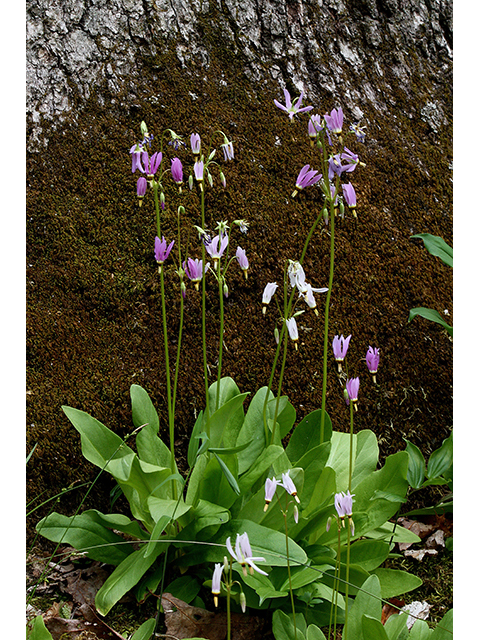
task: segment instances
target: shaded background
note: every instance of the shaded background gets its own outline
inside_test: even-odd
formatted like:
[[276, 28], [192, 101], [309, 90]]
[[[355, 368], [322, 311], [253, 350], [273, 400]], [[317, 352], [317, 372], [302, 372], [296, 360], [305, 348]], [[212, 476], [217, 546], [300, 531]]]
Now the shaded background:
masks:
[[[206, 224], [212, 229], [218, 221], [245, 218], [251, 223], [247, 237], [234, 231], [232, 246], [242, 245], [251, 264], [248, 281], [233, 263], [229, 271], [223, 374], [234, 378], [241, 391], [254, 392], [268, 382], [274, 351], [275, 306], [262, 316], [261, 294], [267, 281], [281, 281], [285, 259], [298, 259], [308, 230], [322, 205], [321, 191], [312, 187], [293, 200], [291, 194], [299, 168], [308, 163], [319, 169], [318, 155], [309, 147], [306, 116], [292, 122], [273, 105], [273, 98], [282, 101], [284, 85], [297, 97], [302, 89], [318, 114], [342, 106], [347, 124], [359, 121], [368, 128], [366, 142], [351, 145], [366, 165], [349, 175], [358, 195], [358, 222], [348, 216], [336, 224], [336, 257], [329, 334], [353, 334], [348, 357], [349, 374], [361, 377], [360, 402], [354, 428], [370, 428], [379, 436], [382, 457], [403, 448], [407, 437], [427, 456], [446, 438], [452, 425], [452, 342], [440, 326], [419, 318], [407, 324], [409, 308], [424, 306], [439, 310], [453, 324], [452, 271], [409, 236], [423, 232], [441, 236], [452, 246], [452, 51], [451, 3], [402, 1], [302, 2], [147, 2], [28, 2], [27, 307], [27, 452], [39, 442], [27, 470], [27, 497], [52, 495], [74, 482], [95, 478], [96, 471], [81, 455], [79, 437], [60, 409], [65, 404], [87, 411], [123, 437], [131, 430], [129, 387], [134, 383], [146, 388], [159, 412], [162, 433], [167, 437], [166, 393], [158, 274], [153, 256], [155, 216], [151, 197], [138, 207], [128, 150], [138, 138], [142, 119], [155, 136], [153, 151], [165, 127], [185, 136], [197, 131], [205, 144], [218, 128], [234, 142], [235, 162], [222, 165], [228, 184], [224, 191], [216, 178], [206, 197]], [[311, 312], [300, 317], [300, 350], [289, 350], [283, 390], [297, 410], [297, 422], [321, 404], [324, 297], [318, 296], [319, 318]], [[176, 423], [177, 449], [181, 456], [203, 398], [200, 297], [190, 286], [187, 295]], [[200, 251], [191, 225], [200, 223], [199, 196], [185, 188], [181, 196], [166, 176], [165, 237], [174, 239], [178, 204], [186, 206], [182, 226], [192, 254]], [[303, 264], [312, 286], [327, 286], [329, 239], [326, 231], [316, 231]], [[348, 430], [348, 416], [330, 352], [327, 406], [335, 430]], [[218, 349], [218, 302], [215, 283], [208, 281], [209, 364], [214, 382]], [[178, 284], [172, 260], [166, 266], [167, 300], [171, 349], [175, 349], [178, 326]], [[112, 482], [104, 476], [86, 504], [107, 511]], [[363, 360], [369, 344], [382, 350], [377, 386], [373, 385]], [[70, 514], [81, 498], [76, 493], [66, 495], [56, 509]], [[188, 151], [178, 153], [188, 167]]]

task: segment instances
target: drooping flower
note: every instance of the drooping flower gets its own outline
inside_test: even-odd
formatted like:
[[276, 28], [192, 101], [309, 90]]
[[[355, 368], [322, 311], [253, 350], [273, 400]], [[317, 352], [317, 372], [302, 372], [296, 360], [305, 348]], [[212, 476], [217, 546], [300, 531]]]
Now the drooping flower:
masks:
[[303, 90], [300, 95], [300, 96], [292, 101], [289, 91], [284, 88], [285, 106], [276, 100], [274, 100], [275, 107], [276, 106], [287, 113], [292, 121], [293, 117], [299, 113], [307, 112], [313, 109], [313, 106], [301, 107], [304, 95]]
[[246, 532], [241, 535], [237, 533], [235, 548], [235, 550], [233, 550], [230, 537], [227, 538], [226, 543], [227, 548], [230, 554], [242, 567], [242, 571], [245, 576], [247, 575], [246, 565], [248, 565], [252, 576], [255, 571], [263, 575], [268, 575], [267, 573], [256, 566], [255, 562], [261, 561], [265, 562], [265, 558], [261, 557], [256, 557], [252, 555], [252, 551], [247, 533]]
[[159, 265], [162, 265], [168, 257], [169, 254], [174, 244], [173, 240], [168, 246], [164, 237], [162, 235], [162, 241], [157, 235], [155, 238], [154, 254], [156, 260]]
[[183, 267], [188, 278], [194, 283], [196, 290], [200, 289], [199, 288], [199, 283], [204, 275], [208, 270], [210, 263], [206, 264], [204, 269], [202, 260], [196, 259], [188, 258], [187, 263], [183, 262]]
[[299, 339], [298, 329], [295, 317], [292, 317], [288, 319], [287, 318], [286, 323], [287, 329], [291, 340], [294, 342], [295, 347], [296, 351], [298, 348], [297, 344]]
[[236, 257], [240, 267], [242, 270], [246, 280], [248, 277], [248, 273], [249, 263], [245, 250], [240, 247], [237, 247], [236, 253]]
[[342, 518], [352, 516], [353, 512], [353, 498], [356, 494], [350, 494], [350, 490], [346, 493], [342, 492], [335, 494], [335, 500], [334, 505], [339, 517]]
[[295, 197], [299, 190], [303, 190], [303, 189], [316, 183], [322, 179], [322, 174], [319, 174], [315, 169], [310, 169], [310, 165], [306, 164], [300, 171], [297, 178], [294, 192], [292, 193], [292, 197]]
[[330, 157], [328, 161], [328, 176], [329, 180], [333, 180], [336, 174], [340, 176], [345, 169], [344, 165], [342, 165], [341, 160], [341, 154], [337, 154]]
[[246, 220], [242, 219], [238, 219], [240, 220], [234, 220], [232, 224], [236, 224], [239, 228], [240, 232], [247, 235], [249, 224]]
[[130, 152], [132, 159], [132, 174], [138, 169], [144, 174], [144, 169], [141, 163], [141, 155], [145, 150], [141, 144], [136, 143], [131, 147]]
[[310, 116], [308, 123], [308, 132], [309, 136], [312, 140], [312, 141], [316, 139], [318, 134], [323, 128], [323, 123], [322, 119], [320, 115], [318, 114]]
[[177, 185], [183, 185], [183, 167], [181, 161], [177, 156], [171, 160], [171, 170], [172, 176]]
[[202, 183], [204, 178], [204, 162], [202, 161], [198, 161], [194, 163], [194, 172], [195, 178], [198, 182]]
[[192, 132], [190, 139], [190, 143], [192, 152], [194, 156], [196, 156], [200, 155], [201, 147], [201, 139], [199, 134], [193, 133]]
[[349, 344], [351, 338], [351, 334], [345, 339], [342, 333], [340, 337], [337, 335], [333, 338], [332, 346], [335, 359], [338, 364], [339, 373], [342, 369], [341, 364], [344, 360], [346, 356]]
[[318, 315], [318, 311], [316, 307], [316, 302], [312, 292], [324, 293], [328, 291], [328, 288], [314, 288], [308, 283], [305, 284], [306, 290], [301, 292], [299, 296], [302, 296], [309, 307], [314, 310], [315, 314]]
[[351, 183], [342, 184], [343, 195], [348, 207], [353, 210], [356, 206], [356, 193], [354, 188]]
[[357, 406], [359, 389], [359, 378], [358, 377], [347, 380], [346, 384], [346, 388], [348, 395], [349, 400], [353, 403], [355, 410], [357, 410]]
[[153, 179], [154, 175], [158, 170], [161, 164], [163, 156], [161, 152], [157, 152], [153, 154], [150, 159], [148, 152], [143, 152], [141, 155], [142, 162], [144, 169], [144, 171], [149, 179]]
[[354, 171], [356, 167], [359, 162], [359, 156], [351, 151], [345, 147], [343, 152], [341, 154], [341, 159], [346, 161], [346, 165], [342, 165], [342, 170], [348, 173]]
[[324, 116], [328, 129], [332, 132], [338, 134], [342, 132], [343, 122], [344, 117], [342, 108], [337, 109], [333, 109], [330, 114], [326, 114]]
[[301, 294], [306, 288], [306, 279], [305, 272], [302, 266], [299, 261], [289, 260], [289, 264], [287, 269], [287, 273], [290, 281], [290, 285], [292, 288], [297, 287]]
[[221, 258], [228, 244], [229, 240], [228, 236], [224, 236], [216, 235], [206, 247], [208, 253], [215, 263]]
[[142, 200], [146, 193], [147, 185], [148, 184], [146, 179], [142, 176], [138, 178], [137, 183], [137, 196], [139, 199], [139, 204], [141, 207], [142, 203]]
[[287, 492], [294, 497], [297, 503], [300, 503], [300, 499], [298, 498], [297, 491], [296, 487], [293, 481], [290, 477], [290, 469], [286, 473], [282, 473], [282, 481], [280, 484]]
[[266, 312], [266, 307], [270, 302], [272, 297], [277, 290], [278, 286], [276, 282], [271, 282], [266, 285], [264, 289], [262, 300], [263, 307], [262, 312], [264, 315]]
[[233, 160], [234, 158], [234, 153], [233, 142], [228, 140], [223, 144], [221, 145], [224, 155], [224, 160], [226, 161]]
[[280, 482], [274, 476], [273, 479], [267, 478], [265, 485], [265, 502], [264, 511], [266, 512], [270, 503], [275, 495], [276, 489]]
[[221, 591], [221, 580], [222, 574], [224, 567], [224, 565], [220, 563], [216, 563], [215, 566], [212, 578], [212, 583], [211, 590], [214, 597], [214, 604], [216, 608], [218, 605], [218, 596]]
[[366, 356], [366, 360], [367, 366], [373, 378], [373, 382], [376, 383], [376, 374], [378, 369], [380, 356], [378, 348], [373, 348], [369, 345]]

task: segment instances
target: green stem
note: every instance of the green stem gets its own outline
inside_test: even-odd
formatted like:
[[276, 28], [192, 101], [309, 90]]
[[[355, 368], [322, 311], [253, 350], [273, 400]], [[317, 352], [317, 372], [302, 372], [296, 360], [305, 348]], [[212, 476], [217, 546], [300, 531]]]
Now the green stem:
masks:
[[[276, 401], [273, 422], [271, 438], [271, 444], [273, 444], [276, 430], [277, 418], [279, 406], [280, 396], [285, 368], [288, 344], [288, 333], [285, 328], [283, 332], [284, 334], [284, 348], [282, 362], [279, 379], [278, 386], [279, 390]], [[284, 328], [286, 327], [284, 319]]]
[[229, 582], [227, 586], [227, 640], [231, 640], [231, 619], [230, 596], [232, 581], [232, 564], [230, 561], [230, 577]]
[[[204, 372], [205, 394], [206, 431], [208, 438], [210, 434], [210, 413], [209, 409], [208, 380], [207, 352], [206, 331], [206, 278], [204, 273], [202, 280], [202, 337], [203, 359]], [[201, 228], [205, 229], [205, 209], [204, 190], [202, 185], [201, 192]], [[205, 246], [202, 239], [202, 268], [205, 273], [206, 255]]]
[[[169, 434], [171, 461], [171, 471], [174, 475], [176, 466], [175, 461], [174, 438], [174, 416], [172, 402], [172, 393], [170, 375], [169, 358], [168, 337], [166, 315], [165, 290], [164, 283], [164, 276], [163, 267], [162, 264], [159, 268], [161, 284], [162, 316], [164, 343], [167, 392], [168, 421], [169, 427]], [[177, 499], [176, 484], [175, 480], [172, 480], [172, 489], [173, 499]]]
[[332, 198], [330, 208], [330, 241], [330, 266], [328, 288], [326, 299], [325, 310], [324, 333], [323, 364], [322, 393], [320, 435], [320, 443], [324, 441], [325, 416], [326, 404], [327, 370], [327, 359], [329, 339], [328, 333], [329, 315], [330, 300], [331, 296], [333, 282], [334, 268], [334, 221], [335, 217], [334, 212], [334, 200]]
[[290, 563], [289, 556], [288, 534], [287, 515], [287, 509], [283, 512], [285, 527], [286, 554], [287, 560], [287, 567], [289, 582], [289, 587], [291, 602], [293, 617], [294, 628], [295, 640], [296, 640], [297, 636], [296, 618], [295, 611], [294, 598], [292, 584]]
[[348, 604], [349, 582], [350, 556], [350, 542], [351, 532], [350, 523], [348, 520], [347, 527], [347, 549], [346, 568], [345, 591], [345, 616], [344, 633], [346, 638], [347, 627], [348, 625]]
[[220, 389], [220, 385], [222, 365], [223, 347], [224, 325], [224, 312], [223, 277], [221, 273], [221, 260], [219, 259], [217, 266], [218, 271], [219, 295], [220, 317], [219, 345], [217, 378], [216, 401], [216, 411], [219, 407]]
[[160, 208], [158, 196], [158, 183], [154, 181], [153, 184], [154, 201], [156, 214], [156, 216], [157, 236], [161, 239], [161, 229]]
[[[334, 601], [334, 632], [333, 636], [335, 640], [337, 637], [336, 632], [337, 618], [338, 600], [339, 580], [340, 576], [341, 556], [341, 524], [338, 520], [338, 530], [337, 553], [337, 558], [335, 567], [334, 588], [334, 593], [333, 597]], [[330, 635], [330, 628], [329, 633]]]
[[350, 442], [349, 465], [349, 478], [348, 489], [350, 493], [352, 488], [351, 483], [352, 483], [353, 463], [353, 435], [354, 437], [353, 428], [353, 410], [354, 412], [353, 402], [350, 401]]

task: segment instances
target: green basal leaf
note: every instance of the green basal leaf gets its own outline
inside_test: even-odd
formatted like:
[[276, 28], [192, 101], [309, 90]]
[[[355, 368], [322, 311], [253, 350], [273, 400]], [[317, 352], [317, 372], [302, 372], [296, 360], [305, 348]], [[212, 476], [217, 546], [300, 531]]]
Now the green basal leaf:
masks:
[[168, 500], [159, 498], [155, 496], [150, 496], [147, 501], [149, 510], [152, 517], [156, 524], [163, 516], [177, 520], [187, 513], [193, 507], [190, 505], [186, 505], [183, 499], [177, 500], [170, 499]]
[[448, 266], [453, 267], [453, 248], [448, 245], [441, 237], [432, 235], [427, 233], [419, 233], [421, 234], [412, 235], [411, 238], [418, 238], [422, 239], [426, 248], [430, 254], [438, 257]]
[[244, 494], [251, 489], [255, 482], [261, 478], [265, 474], [275, 461], [283, 452], [283, 447], [276, 445], [270, 445], [265, 448], [257, 459], [255, 465], [251, 467], [248, 471], [240, 476], [239, 481], [239, 486], [242, 494]]
[[368, 615], [377, 620], [381, 619], [382, 606], [380, 584], [377, 576], [372, 575], [364, 581], [349, 611], [348, 620], [348, 626], [345, 640], [371, 640], [367, 635], [366, 639], [363, 633], [362, 620], [364, 614]]
[[379, 579], [383, 598], [386, 599], [404, 594], [417, 588], [422, 585], [422, 580], [418, 577], [407, 572], [399, 570], [383, 568], [379, 568], [372, 571]]
[[449, 335], [453, 337], [453, 327], [447, 323], [438, 311], [429, 308], [421, 307], [410, 309], [408, 320], [409, 323], [414, 317], [419, 316], [431, 321], [435, 322], [439, 324], [446, 330]]
[[441, 621], [437, 625], [430, 636], [430, 640], [452, 640], [453, 632], [453, 609], [450, 609], [444, 616]]
[[350, 548], [350, 562], [370, 572], [380, 566], [387, 558], [389, 554], [389, 543], [384, 541], [371, 539], [369, 540], [358, 540], [353, 543]]
[[[280, 396], [279, 407], [276, 421], [279, 426], [279, 435], [280, 439], [285, 438], [292, 428], [295, 422], [296, 416], [296, 411], [292, 404], [288, 400], [288, 396]], [[271, 415], [274, 416], [277, 399], [276, 398], [269, 401], [268, 405]]]
[[422, 541], [416, 534], [415, 534], [408, 529], [398, 524], [396, 525], [393, 523], [388, 521], [376, 528], [370, 531], [366, 534], [367, 537], [376, 540], [383, 540], [388, 542], [392, 539], [393, 542], [400, 543], [405, 543], [414, 544]]
[[[236, 442], [236, 446], [241, 445], [251, 440], [252, 442], [247, 448], [238, 454], [238, 472], [240, 476], [252, 466], [266, 445], [265, 438], [265, 432], [263, 418], [263, 410], [265, 398], [268, 390], [267, 387], [262, 387], [255, 395], [252, 399]], [[267, 403], [267, 419], [272, 417]], [[274, 397], [270, 391], [268, 397]]]
[[[433, 631], [428, 625], [428, 623], [422, 620], [416, 620], [412, 627], [408, 636], [409, 640], [430, 640]], [[450, 640], [453, 640], [452, 636], [450, 636]]]
[[[220, 407], [236, 396], [240, 394], [240, 390], [232, 378], [228, 376], [221, 378], [219, 385], [220, 390], [219, 397], [218, 407]], [[216, 380], [209, 388], [208, 392], [209, 400], [209, 406], [212, 414], [214, 411], [216, 406], [218, 382]]]
[[[321, 409], [313, 411], [309, 414], [295, 427], [285, 451], [293, 466], [297, 466], [300, 459], [311, 449], [321, 444], [320, 439]], [[331, 420], [326, 412], [325, 418], [324, 433], [324, 442], [330, 441], [332, 433], [332, 427]]]
[[224, 470], [225, 466], [236, 482], [237, 470], [237, 454], [227, 455], [220, 462], [216, 454], [207, 461], [202, 477], [198, 479], [199, 484], [197, 498], [202, 499], [229, 509], [237, 498], [237, 494], [230, 483]]
[[448, 470], [449, 470], [453, 463], [453, 431], [449, 437], [444, 440], [440, 448], [434, 451], [430, 456], [427, 467], [427, 478], [430, 480], [440, 477]]
[[170, 594], [186, 603], [191, 603], [200, 591], [201, 586], [196, 579], [190, 576], [182, 576], [174, 580], [164, 588], [164, 592]]
[[157, 430], [154, 426], [149, 425], [142, 428], [136, 436], [136, 449], [141, 463], [151, 464], [158, 468], [167, 468], [171, 469], [171, 456], [169, 448], [166, 446], [158, 435]]
[[159, 518], [154, 527], [149, 541], [145, 547], [144, 553], [144, 557], [147, 558], [157, 550], [157, 546], [159, 542], [161, 535], [171, 520], [171, 516], [165, 515]]
[[379, 456], [379, 450], [377, 437], [374, 432], [368, 429], [364, 429], [357, 433], [356, 439], [357, 443], [355, 454], [354, 468], [352, 476], [352, 488], [358, 485], [360, 481], [367, 477], [377, 469]]
[[406, 640], [410, 637], [408, 631], [407, 626], [408, 615], [402, 612], [402, 615], [394, 614], [387, 619], [385, 623], [385, 630], [387, 633], [389, 640]]
[[411, 487], [417, 489], [421, 487], [425, 477], [426, 470], [426, 466], [424, 457], [420, 450], [417, 446], [405, 439], [406, 444], [406, 450], [409, 455], [409, 464], [407, 474], [407, 479]]
[[[234, 432], [236, 436], [240, 427], [243, 423], [244, 417], [243, 402], [249, 394], [245, 393], [238, 394], [220, 406], [210, 417], [210, 442], [212, 447], [227, 447], [234, 446], [235, 442], [232, 436], [229, 432], [230, 428], [228, 424], [232, 421], [235, 426]], [[225, 441], [224, 434], [226, 430], [228, 434], [227, 441]]]
[[287, 614], [278, 609], [273, 613], [272, 624], [272, 630], [276, 640], [305, 640], [304, 632], [298, 628], [297, 617], [299, 618], [301, 614], [296, 616], [297, 629], [295, 629], [295, 625], [293, 619], [293, 614]]
[[143, 425], [148, 425], [154, 433], [158, 433], [159, 429], [159, 420], [157, 412], [147, 392], [140, 386], [133, 384], [130, 388], [130, 393], [132, 409], [132, 417], [135, 428], [137, 428]]
[[367, 640], [388, 640], [387, 634], [380, 620], [363, 614], [362, 619], [362, 627], [363, 637]]
[[130, 640], [150, 640], [154, 631], [156, 623], [156, 618], [151, 618], [142, 624], [134, 634]]
[[[349, 596], [355, 596], [359, 591], [365, 581], [369, 577], [369, 573], [362, 568], [358, 566], [351, 564], [349, 570]], [[346, 565], [341, 561], [340, 570], [340, 581], [339, 592], [345, 594], [346, 574]], [[322, 581], [333, 589], [334, 583], [334, 570], [329, 569], [324, 572]]]
[[45, 624], [42, 615], [38, 615], [34, 620], [31, 632], [28, 636], [28, 640], [53, 640], [52, 636], [45, 626]]
[[307, 629], [306, 638], [306, 640], [326, 640], [325, 636], [319, 627], [318, 627], [314, 624], [310, 624]]
[[118, 565], [132, 553], [133, 549], [132, 544], [126, 544], [123, 538], [114, 533], [108, 528], [99, 523], [93, 514], [87, 512], [70, 517], [53, 512], [39, 522], [36, 528], [40, 534], [51, 541], [70, 545], [80, 552], [84, 551], [91, 559], [114, 565]]
[[100, 615], [105, 616], [110, 610], [130, 589], [134, 587], [150, 567], [156, 559], [157, 554], [153, 553], [147, 558], [144, 557], [144, 549], [142, 548], [130, 554], [114, 571], [105, 582], [97, 593], [95, 599], [95, 604]]
[[212, 453], [223, 454], [228, 454], [237, 453], [247, 448], [252, 442], [251, 440], [238, 446], [226, 448], [224, 447], [207, 447], [206, 451], [207, 450]]

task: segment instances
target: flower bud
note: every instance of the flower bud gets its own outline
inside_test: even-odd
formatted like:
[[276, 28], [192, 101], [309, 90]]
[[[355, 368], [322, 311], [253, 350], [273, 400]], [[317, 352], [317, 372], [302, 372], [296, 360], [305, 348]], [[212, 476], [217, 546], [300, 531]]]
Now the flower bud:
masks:
[[240, 594], [240, 605], [243, 613], [247, 612], [246, 611], [246, 597], [243, 591]]

